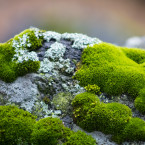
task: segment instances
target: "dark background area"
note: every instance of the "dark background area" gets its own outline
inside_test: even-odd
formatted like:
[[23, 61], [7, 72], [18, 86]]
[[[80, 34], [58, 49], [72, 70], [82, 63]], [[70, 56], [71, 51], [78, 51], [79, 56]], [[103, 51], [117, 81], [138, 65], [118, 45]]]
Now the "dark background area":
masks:
[[126, 39], [133, 36], [141, 36], [145, 35], [145, 0], [0, 0], [0, 43], [4, 42], [13, 37], [17, 34], [31, 26], [37, 27], [42, 29], [56, 31], [61, 33], [66, 32], [74, 32], [87, 34], [87, 35], [92, 37], [96, 37], [104, 41], [118, 44], [123, 45]]

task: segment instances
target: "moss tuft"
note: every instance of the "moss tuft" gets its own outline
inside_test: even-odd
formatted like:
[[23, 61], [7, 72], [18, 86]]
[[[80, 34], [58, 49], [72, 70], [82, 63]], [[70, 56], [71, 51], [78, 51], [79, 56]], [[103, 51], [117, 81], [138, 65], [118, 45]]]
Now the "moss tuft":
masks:
[[88, 131], [92, 131], [96, 130], [101, 131], [107, 134], [117, 134], [123, 130], [125, 126], [131, 118], [132, 117], [132, 113], [130, 108], [125, 105], [117, 103], [109, 103], [107, 104], [99, 102], [98, 98], [94, 94], [88, 93], [84, 92], [86, 93], [82, 93], [76, 96], [72, 102], [72, 104], [74, 111], [74, 117], [78, 125]]
[[32, 143], [36, 145], [41, 145], [39, 144], [47, 145], [48, 143], [52, 145], [55, 145], [59, 142], [57, 141], [63, 137], [63, 129], [65, 128], [62, 122], [63, 121], [59, 121], [61, 120], [57, 118], [47, 117], [48, 118], [44, 118], [38, 121], [34, 126], [33, 131], [31, 137]]
[[127, 124], [122, 132], [123, 133], [120, 133], [119, 135], [115, 135], [111, 138], [118, 143], [120, 143], [126, 141], [145, 141], [145, 121], [139, 118], [131, 118]]
[[79, 131], [72, 133], [67, 139], [67, 141], [62, 145], [96, 145], [96, 143], [95, 139], [94, 139], [89, 135], [88, 135], [81, 131]]
[[18, 108], [15, 106], [0, 106], [0, 144], [3, 145], [9, 144], [13, 145], [17, 144], [21, 139], [24, 142], [30, 142], [30, 137], [32, 130], [33, 126], [35, 122], [36, 117], [32, 115], [28, 112]]
[[139, 112], [142, 112], [140, 113], [145, 114], [145, 88], [143, 88], [139, 93], [138, 97], [136, 98], [134, 104], [135, 102], [135, 106], [137, 110], [138, 108]]
[[100, 94], [101, 92], [100, 91], [100, 87], [95, 84], [93, 85], [87, 84], [89, 85], [85, 86], [86, 91], [91, 92], [96, 94]]
[[[14, 43], [15, 41], [15, 44], [20, 44], [22, 49], [27, 48], [29, 50], [34, 50], [40, 47], [41, 45], [42, 47], [43, 37], [44, 36], [41, 36], [38, 34], [43, 32], [40, 30], [38, 30], [37, 35], [38, 35], [37, 37], [35, 33], [36, 33], [35, 29], [31, 28], [29, 29], [27, 29], [22, 32], [14, 37], [13, 40]], [[26, 43], [23, 43], [24, 42]]]

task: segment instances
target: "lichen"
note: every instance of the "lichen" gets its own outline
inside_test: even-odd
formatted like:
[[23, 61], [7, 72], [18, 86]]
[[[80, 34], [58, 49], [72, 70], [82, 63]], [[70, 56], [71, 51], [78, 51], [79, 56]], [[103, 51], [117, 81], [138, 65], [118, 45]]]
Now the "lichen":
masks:
[[62, 34], [61, 38], [71, 40], [73, 43], [72, 47], [78, 49], [83, 49], [87, 47], [88, 45], [92, 45], [101, 43], [102, 41], [96, 38], [93, 38], [89, 37], [86, 35], [75, 33], [66, 33]]

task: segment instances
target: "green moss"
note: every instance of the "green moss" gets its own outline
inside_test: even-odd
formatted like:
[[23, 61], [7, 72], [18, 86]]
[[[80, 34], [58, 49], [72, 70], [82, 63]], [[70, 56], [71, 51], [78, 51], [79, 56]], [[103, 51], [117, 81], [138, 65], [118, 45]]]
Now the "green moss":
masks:
[[144, 88], [139, 92], [139, 96], [135, 99], [135, 106], [137, 110], [138, 108], [139, 112], [142, 112], [140, 113], [145, 114], [145, 88]]
[[[95, 95], [90, 93], [84, 93], [77, 95], [74, 99], [72, 103], [74, 111], [74, 118], [77, 124], [84, 129], [88, 131], [96, 131], [94, 130], [100, 131], [106, 134], [112, 134], [112, 140], [120, 144], [121, 143], [125, 141], [145, 141], [145, 121], [139, 118], [132, 118], [132, 114], [131, 109], [127, 106], [116, 102], [112, 103], [104, 104], [106, 103], [94, 103], [96, 99], [95, 100]], [[92, 103], [96, 105], [91, 105]], [[142, 92], [144, 93], [143, 89]], [[81, 102], [82, 99], [82, 104]]]
[[0, 44], [0, 63], [1, 61], [0, 66], [0, 77], [3, 81], [10, 82], [14, 81], [17, 76], [16, 69], [16, 63], [12, 62], [12, 60], [11, 60], [14, 54], [15, 54], [14, 50], [10, 44], [6, 43], [2, 44]]
[[101, 92], [100, 91], [100, 87], [95, 84], [93, 85], [87, 84], [89, 85], [85, 86], [86, 91], [91, 92], [96, 94], [100, 94]]
[[125, 127], [121, 134], [113, 136], [113, 138], [112, 139], [117, 142], [120, 143], [126, 141], [145, 141], [145, 121], [141, 120], [143, 119], [137, 118], [131, 118], [128, 123]]
[[[35, 32], [35, 30], [30, 28], [31, 29], [27, 29], [22, 32], [14, 37], [13, 40], [14, 41], [18, 42], [19, 44], [23, 43], [21, 41], [22, 38], [23, 40], [23, 37], [27, 36], [26, 41], [24, 45], [22, 45], [22, 49], [25, 48], [29, 49], [30, 50], [34, 50], [40, 47], [41, 45], [42, 47], [43, 37], [44, 36], [38, 37], [36, 37]], [[42, 32], [44, 31], [39, 30], [38, 33]], [[32, 45], [29, 47], [28, 44]]]
[[28, 73], [36, 72], [40, 67], [40, 63], [41, 62], [37, 61], [27, 60], [29, 61], [25, 61], [22, 63], [18, 63], [16, 67], [16, 69], [18, 76], [22, 76]]
[[62, 145], [96, 145], [96, 143], [95, 139], [94, 139], [89, 135], [88, 135], [81, 131], [77, 131], [77, 132], [72, 133], [72, 135], [71, 135], [67, 138], [67, 142], [66, 142]]
[[15, 106], [0, 106], [0, 144], [3, 145], [9, 144], [13, 145], [17, 144], [21, 139], [24, 142], [30, 142], [30, 137], [32, 130], [33, 126], [35, 122], [36, 117], [32, 115], [28, 112], [18, 108]]
[[64, 126], [63, 127], [62, 120], [61, 122], [58, 118], [54, 118], [48, 117], [49, 118], [45, 118], [38, 121], [34, 126], [33, 131], [31, 137], [32, 143], [35, 145], [41, 145], [39, 144], [47, 145], [48, 143], [52, 145], [56, 145], [58, 142], [58, 140], [62, 138], [63, 134], [63, 130]]
[[[21, 63], [17, 63], [16, 61], [12, 61], [13, 58], [16, 52], [15, 51], [16, 48], [13, 45], [14, 41], [16, 42], [21, 39], [20, 38], [26, 34], [28, 35], [26, 42], [23, 42], [22, 40], [17, 43], [21, 44], [23, 44], [18, 46], [20, 47], [18, 48], [23, 49], [25, 45], [27, 49], [32, 50], [33, 50], [41, 46], [42, 44], [42, 36], [39, 37], [39, 39], [36, 37], [33, 29], [28, 29], [26, 30], [18, 35], [17, 35], [12, 39], [5, 43], [0, 43], [0, 75], [0, 79], [6, 82], [12, 82], [19, 76], [26, 75], [24, 74], [35, 72], [39, 69], [40, 65], [40, 62], [38, 61], [31, 61], [33, 60], [24, 61]], [[31, 47], [27, 47], [27, 44], [28, 42], [31, 43]]]
[[125, 105], [117, 103], [110, 103], [106, 104], [104, 103], [100, 103], [96, 96], [96, 95], [89, 93], [83, 93], [76, 96], [73, 101], [72, 104], [74, 111], [74, 117], [77, 124], [81, 127], [88, 131], [92, 131], [97, 130], [101, 131], [107, 134], [118, 134], [124, 127], [130, 119], [132, 117], [132, 113], [130, 108]]
[[73, 109], [73, 113], [77, 122], [80, 126], [81, 123], [79, 122], [83, 121], [84, 116], [85, 118], [86, 113], [91, 107], [95, 107], [97, 105], [95, 104], [100, 104], [99, 99], [96, 95], [89, 92], [84, 92], [86, 93], [83, 93], [76, 95], [72, 102]]
[[[133, 55], [134, 56], [129, 58], [125, 51], [128, 49], [126, 48], [122, 48], [111, 44], [105, 43], [99, 43], [101, 44], [97, 44], [92, 47], [88, 46], [83, 52], [81, 60], [82, 64], [81, 68], [77, 71], [74, 77], [76, 79], [80, 81], [80, 85], [85, 87], [89, 84], [94, 84], [98, 85], [101, 89], [101, 92], [104, 92], [110, 95], [119, 95], [123, 93], [126, 93], [134, 97], [136, 97], [145, 84], [145, 70], [142, 64], [138, 64], [137, 62], [141, 63], [143, 60], [142, 58], [145, 52], [144, 50], [140, 50], [134, 49], [134, 51], [128, 51], [128, 54], [132, 53], [135, 54], [136, 50], [138, 53], [138, 55]], [[137, 58], [140, 54], [142, 57]]]

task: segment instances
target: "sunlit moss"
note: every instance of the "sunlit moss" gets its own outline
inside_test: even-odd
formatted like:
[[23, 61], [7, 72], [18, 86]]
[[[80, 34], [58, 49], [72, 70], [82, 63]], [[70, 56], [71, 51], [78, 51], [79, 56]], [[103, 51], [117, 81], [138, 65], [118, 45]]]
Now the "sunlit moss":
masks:
[[145, 62], [144, 61], [145, 55], [144, 57], [145, 52], [144, 50], [132, 49], [124, 48], [120, 47], [107, 43], [101, 43], [95, 45], [91, 47], [89, 46], [85, 49], [84, 49], [81, 60], [82, 61], [82, 65], [80, 69], [75, 74], [74, 78], [80, 81], [80, 85], [84, 86], [84, 87], [88, 85], [89, 84], [95, 84], [99, 86], [101, 90], [101, 92], [104, 92], [110, 95], [119, 95], [123, 93], [126, 93], [134, 97], [136, 97], [141, 89], [144, 87], [145, 83], [145, 70], [141, 63]]

